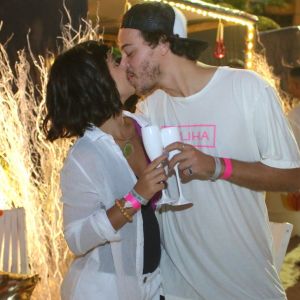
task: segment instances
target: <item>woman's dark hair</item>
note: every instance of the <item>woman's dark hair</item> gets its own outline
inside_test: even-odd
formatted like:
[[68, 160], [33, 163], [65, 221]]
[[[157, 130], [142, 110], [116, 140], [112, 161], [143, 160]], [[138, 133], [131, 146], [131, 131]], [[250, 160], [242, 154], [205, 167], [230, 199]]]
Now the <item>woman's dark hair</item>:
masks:
[[136, 106], [138, 102], [139, 98], [139, 96], [135, 94], [131, 96], [125, 101], [125, 102], [123, 106], [123, 109], [133, 113], [136, 111]]
[[43, 128], [48, 140], [53, 141], [59, 138], [81, 136], [84, 134], [85, 130], [92, 127], [92, 125], [99, 126], [111, 117], [118, 115], [121, 111], [122, 107], [120, 96], [115, 83], [108, 69], [107, 60], [108, 47], [95, 41], [88, 41], [77, 45], [58, 56], [51, 68], [47, 85], [46, 96], [46, 102], [47, 114], [43, 123]]

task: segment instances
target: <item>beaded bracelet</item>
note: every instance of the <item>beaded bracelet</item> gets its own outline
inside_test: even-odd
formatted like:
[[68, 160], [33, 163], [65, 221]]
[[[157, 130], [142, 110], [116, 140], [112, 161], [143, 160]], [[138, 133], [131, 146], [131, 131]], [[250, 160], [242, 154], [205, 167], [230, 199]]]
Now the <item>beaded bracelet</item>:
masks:
[[125, 210], [125, 209], [122, 205], [120, 201], [121, 200], [116, 200], [115, 202], [121, 213], [129, 222], [132, 222], [133, 221], [133, 217], [128, 214]]

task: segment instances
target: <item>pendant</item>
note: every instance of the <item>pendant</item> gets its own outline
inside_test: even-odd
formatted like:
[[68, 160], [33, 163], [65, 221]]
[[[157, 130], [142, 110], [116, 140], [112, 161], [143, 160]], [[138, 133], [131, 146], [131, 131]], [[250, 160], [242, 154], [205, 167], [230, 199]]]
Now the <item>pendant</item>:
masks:
[[131, 142], [126, 142], [126, 144], [124, 146], [122, 152], [123, 150], [123, 153], [126, 158], [130, 156], [133, 152], [134, 151], [134, 147], [133, 144], [129, 143]]

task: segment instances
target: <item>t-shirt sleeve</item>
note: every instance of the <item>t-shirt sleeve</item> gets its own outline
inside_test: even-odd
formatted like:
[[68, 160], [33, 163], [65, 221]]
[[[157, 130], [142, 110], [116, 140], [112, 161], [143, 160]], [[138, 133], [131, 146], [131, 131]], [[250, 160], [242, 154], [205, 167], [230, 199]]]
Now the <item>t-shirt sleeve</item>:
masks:
[[274, 89], [266, 83], [262, 82], [257, 95], [257, 99], [255, 99], [254, 113], [253, 117], [255, 134], [259, 149], [262, 163], [271, 167], [287, 169], [300, 167], [300, 160], [299, 149], [288, 121], [285, 116], [281, 107], [279, 97]]
[[299, 147], [300, 147], [300, 107], [295, 107], [288, 115], [288, 119], [292, 128], [293, 132]]

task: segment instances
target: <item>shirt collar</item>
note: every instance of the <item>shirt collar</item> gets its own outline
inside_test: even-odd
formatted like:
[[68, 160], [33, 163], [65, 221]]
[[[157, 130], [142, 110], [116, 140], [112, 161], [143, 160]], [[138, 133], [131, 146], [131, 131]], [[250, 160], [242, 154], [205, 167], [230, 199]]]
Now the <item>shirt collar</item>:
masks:
[[[87, 137], [93, 141], [98, 140], [96, 139], [102, 138], [106, 136], [108, 136], [108, 134], [103, 131], [98, 127], [97, 127], [94, 125], [92, 125], [92, 127], [86, 130], [84, 134], [84, 137]], [[145, 118], [139, 115], [136, 115], [127, 111], [123, 111], [123, 115], [124, 115], [133, 119], [142, 127], [144, 127], [148, 125], [149, 123]]]
[[94, 141], [107, 135], [106, 133], [99, 128], [93, 125], [93, 126], [85, 131], [84, 136], [85, 137], [86, 137], [92, 140], [93, 141]]
[[141, 115], [134, 114], [128, 111], [125, 111], [124, 109], [123, 114], [124, 115], [133, 119], [142, 127], [144, 127], [148, 125], [149, 125], [149, 121], [144, 117]]

